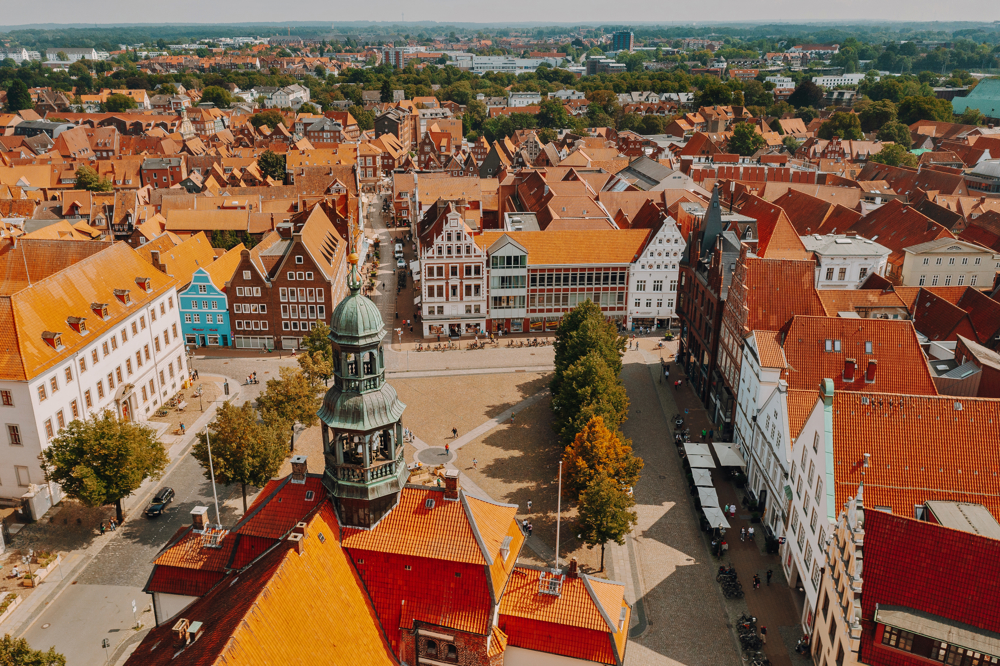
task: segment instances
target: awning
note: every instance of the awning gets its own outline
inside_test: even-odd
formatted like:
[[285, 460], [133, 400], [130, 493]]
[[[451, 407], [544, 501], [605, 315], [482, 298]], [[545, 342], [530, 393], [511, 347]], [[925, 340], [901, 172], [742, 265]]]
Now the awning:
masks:
[[745, 468], [746, 464], [741, 455], [734, 449], [734, 444], [728, 443], [713, 443], [712, 446], [721, 467], [738, 467]]
[[415, 260], [410, 262], [409, 266], [415, 277], [420, 275], [420, 260]]
[[715, 463], [710, 455], [689, 455], [687, 459], [692, 470], [697, 468], [706, 469], [711, 469], [716, 467]]
[[702, 510], [707, 520], [712, 528], [722, 527], [726, 529], [730, 528], [730, 525], [726, 519], [725, 515], [718, 507], [704, 507], [704, 505]]
[[720, 505], [717, 493], [714, 488], [698, 487], [697, 489], [699, 498], [703, 507], [720, 507]]
[[707, 444], [692, 442], [686, 442], [683, 446], [686, 456], [700, 455], [711, 456], [711, 450]]
[[692, 473], [695, 486], [713, 487], [711, 476], [711, 472], [706, 469], [692, 469]]
[[414, 305], [415, 305], [419, 306], [421, 303], [421, 295], [417, 295], [414, 299]]
[[990, 655], [1000, 655], [1000, 638], [994, 633], [969, 625], [936, 615], [899, 606], [877, 605], [874, 618], [875, 622], [978, 652]]

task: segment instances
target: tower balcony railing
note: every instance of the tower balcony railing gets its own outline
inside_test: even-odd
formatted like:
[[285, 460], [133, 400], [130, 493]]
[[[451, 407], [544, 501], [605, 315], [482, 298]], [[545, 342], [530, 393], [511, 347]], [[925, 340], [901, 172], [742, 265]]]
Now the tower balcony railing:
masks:
[[384, 382], [384, 371], [376, 375], [362, 378], [355, 378], [335, 376], [335, 384], [341, 388], [344, 392], [363, 392], [378, 389]]
[[380, 461], [367, 468], [359, 465], [340, 465], [328, 469], [328, 473], [332, 473], [338, 480], [354, 483], [370, 483], [381, 479], [393, 477], [400, 469], [400, 465], [405, 463], [401, 454], [395, 461]]

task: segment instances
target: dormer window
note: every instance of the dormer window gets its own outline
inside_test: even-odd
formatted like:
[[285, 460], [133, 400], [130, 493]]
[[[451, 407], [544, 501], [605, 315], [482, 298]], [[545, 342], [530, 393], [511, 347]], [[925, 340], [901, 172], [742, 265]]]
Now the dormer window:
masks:
[[130, 290], [122, 289], [115, 289], [114, 292], [115, 297], [123, 304], [127, 306], [131, 305]]
[[47, 345], [58, 351], [64, 348], [61, 337], [61, 333], [58, 332], [44, 331], [41, 336]]
[[135, 281], [139, 288], [148, 293], [152, 291], [151, 279], [147, 277], [136, 277]]
[[90, 307], [93, 312], [100, 318], [103, 320], [107, 320], [109, 317], [108, 308], [108, 304], [104, 303], [92, 303]]
[[88, 332], [86, 325], [85, 318], [75, 317], [69, 317], [67, 320], [68, 325], [72, 328], [78, 333], [85, 336]]

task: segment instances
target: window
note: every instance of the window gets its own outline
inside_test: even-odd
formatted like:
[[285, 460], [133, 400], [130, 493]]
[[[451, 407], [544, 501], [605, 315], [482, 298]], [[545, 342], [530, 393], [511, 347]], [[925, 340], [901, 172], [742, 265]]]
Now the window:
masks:
[[18, 486], [23, 487], [28, 487], [30, 484], [29, 469], [25, 466], [15, 466], [15, 470], [17, 479]]
[[[636, 282], [636, 291], [645, 291], [646, 284], [646, 280], [640, 280]], [[590, 275], [587, 276], [590, 277]]]
[[936, 258], [935, 265], [941, 265], [942, 263], [942, 258], [938, 257], [940, 258]]
[[0, 400], [3, 406], [14, 406], [12, 395], [12, 392], [9, 390], [2, 390], [0, 393]]
[[123, 376], [121, 366], [118, 366], [115, 371], [116, 377], [120, 384], [123, 380]]
[[815, 506], [812, 511], [810, 523], [810, 528], [814, 534], [816, 532], [816, 528], [818, 521], [818, 514]]
[[64, 371], [65, 379], [67, 383], [67, 384], [71, 382], [73, 378], [72, 374], [72, 370], [71, 366], [67, 366]]
[[81, 373], [85, 372], [87, 368], [86, 363], [86, 359], [83, 355], [79, 359], [79, 365], [80, 371]]
[[970, 285], [973, 286], [977, 285], [978, 278], [979, 277], [975, 274], [971, 276], [970, 281]]
[[7, 427], [9, 442], [10, 446], [23, 446], [20, 430], [18, 425], [12, 424], [8, 424]]
[[84, 400], [86, 408], [92, 408], [93, 404], [92, 403], [92, 397], [91, 392], [88, 388], [84, 393]]
[[126, 360], [126, 370], [128, 375], [131, 375], [133, 371], [132, 368], [132, 363], [130, 358]]
[[867, 275], [868, 271], [869, 270], [865, 267], [861, 267], [859, 273], [859, 278], [863, 280]]
[[955, 258], [950, 256], [948, 264], [950, 265], [954, 265], [955, 263]]
[[115, 385], [114, 378], [114, 374], [113, 372], [108, 374], [108, 380], [109, 390], [110, 390], [114, 389]]
[[110, 339], [111, 349], [116, 351], [117, 347], [117, 340], [116, 336], [112, 335]]
[[201, 294], [206, 294], [207, 292], [207, 285], [203, 284], [199, 284], [201, 285], [198, 285], [198, 293]]
[[951, 275], [946, 275], [944, 285], [946, 286], [950, 286], [952, 277]]
[[842, 267], [839, 269], [838, 276], [838, 281], [842, 281], [846, 280], [846, 267]]
[[58, 391], [59, 387], [58, 386], [58, 382], [57, 378], [54, 376], [50, 378], [50, 386], [52, 390], [53, 395], [54, 394]]
[[104, 395], [104, 391], [103, 380], [98, 380], [97, 385], [98, 398], [103, 400], [105, 393]]
[[937, 286], [938, 284], [939, 276], [937, 275], [933, 275], [935, 276], [932, 276], [931, 286]]
[[980, 265], [981, 263], [981, 259], [980, 257], [976, 257], [974, 261], [975, 266], [976, 265]]
[[926, 276], [922, 274], [919, 278], [918, 286], [925, 286], [926, 280]]
[[186, 314], [185, 313], [184, 318], [185, 323], [192, 323], [192, 315], [190, 314]]
[[51, 419], [47, 419], [44, 423], [44, 428], [47, 439], [51, 440], [54, 436], [54, 431], [52, 421]]
[[928, 265], [929, 263], [929, 258], [924, 257], [922, 263], [924, 265]]
[[47, 399], [47, 395], [46, 390], [44, 383], [39, 385], [37, 390], [39, 402], [43, 402]]
[[127, 329], [123, 328], [121, 332], [121, 335], [123, 343], [127, 341], [128, 340]]
[[64, 413], [62, 409], [57, 412], [57, 423], [60, 430], [64, 428], [65, 424]]
[[831, 268], [827, 268], [826, 275], [826, 280], [833, 280], [834, 270], [834, 268], [830, 267]]
[[98, 353], [96, 349], [95, 349], [91, 351], [91, 355], [92, 363], [96, 365], [99, 362]]
[[892, 627], [886, 627], [884, 628], [882, 643], [886, 645], [906, 651], [912, 651], [912, 646], [914, 634]]

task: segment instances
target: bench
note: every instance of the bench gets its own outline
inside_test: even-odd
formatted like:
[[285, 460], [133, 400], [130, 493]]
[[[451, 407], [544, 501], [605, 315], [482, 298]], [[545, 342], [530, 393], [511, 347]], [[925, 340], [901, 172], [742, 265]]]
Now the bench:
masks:
[[187, 406], [187, 402], [182, 400], [177, 404], [176, 409], [178, 411], [183, 411]]

